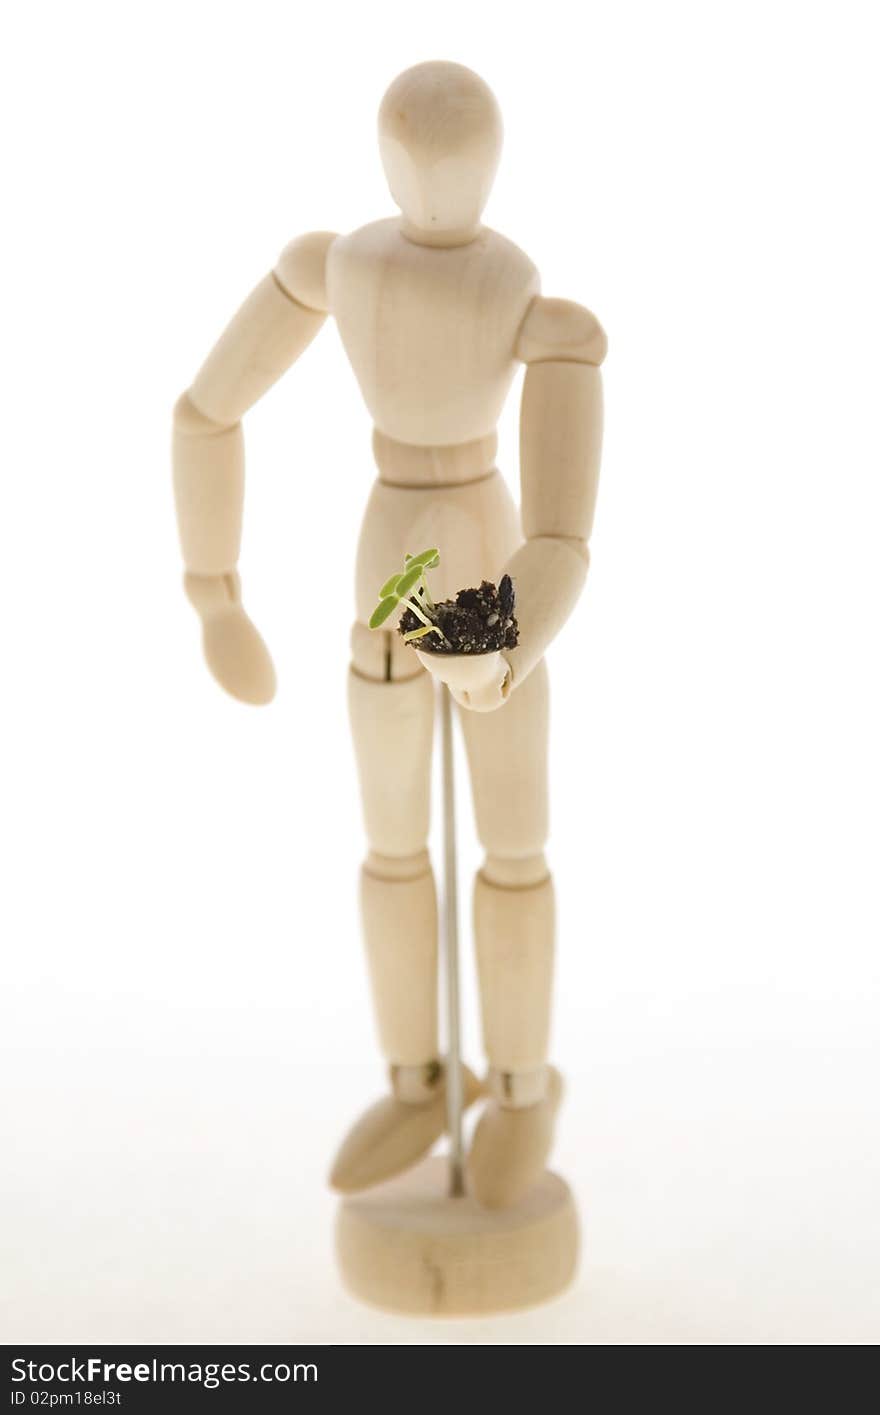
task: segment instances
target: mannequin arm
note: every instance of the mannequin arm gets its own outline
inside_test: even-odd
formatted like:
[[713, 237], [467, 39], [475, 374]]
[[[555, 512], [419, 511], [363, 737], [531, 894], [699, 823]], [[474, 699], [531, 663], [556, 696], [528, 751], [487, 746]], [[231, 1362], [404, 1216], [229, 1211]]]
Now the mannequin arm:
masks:
[[524, 381], [520, 425], [522, 525], [526, 539], [504, 567], [515, 585], [519, 640], [516, 648], [468, 662], [467, 687], [455, 677], [462, 671], [453, 659], [434, 654], [417, 654], [426, 668], [447, 684], [461, 706], [484, 713], [498, 708], [530, 673], [569, 616], [583, 588], [589, 562], [588, 544], [596, 501], [602, 429], [601, 363], [607, 350], [603, 328], [589, 311], [571, 302], [538, 296], [532, 301], [518, 336], [516, 356], [528, 365]]
[[187, 594], [202, 618], [205, 654], [213, 673], [229, 692], [247, 702], [268, 702], [275, 692], [274, 670], [264, 643], [243, 610], [236, 566], [240, 548], [244, 484], [244, 451], [241, 417], [297, 359], [320, 329], [327, 312], [324, 271], [333, 234], [317, 233], [300, 238], [285, 249], [274, 271], [258, 285], [229, 324], [174, 411], [173, 456], [175, 498]]
[[525, 541], [505, 567], [515, 583], [520, 637], [517, 649], [511, 652], [512, 688], [522, 681], [539, 661], [571, 613], [583, 587], [589, 563], [588, 543], [592, 528], [598, 484], [602, 431], [601, 365], [608, 342], [595, 316], [572, 302], [538, 297], [532, 304], [520, 333], [517, 354], [526, 364], [520, 422], [521, 513]]

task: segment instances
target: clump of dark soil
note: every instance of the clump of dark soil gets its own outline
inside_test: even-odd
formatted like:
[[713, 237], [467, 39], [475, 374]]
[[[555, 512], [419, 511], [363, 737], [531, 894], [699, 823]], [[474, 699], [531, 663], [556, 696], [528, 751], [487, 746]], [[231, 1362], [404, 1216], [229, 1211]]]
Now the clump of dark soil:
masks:
[[[515, 647], [518, 641], [518, 627], [514, 612], [515, 598], [513, 584], [509, 575], [504, 575], [497, 586], [485, 579], [479, 587], [460, 590], [454, 598], [436, 603], [432, 613], [447, 642], [443, 642], [437, 634], [428, 634], [412, 643], [421, 651], [442, 654], [481, 654]], [[407, 608], [399, 619], [398, 632], [405, 634], [421, 627], [420, 620]]]

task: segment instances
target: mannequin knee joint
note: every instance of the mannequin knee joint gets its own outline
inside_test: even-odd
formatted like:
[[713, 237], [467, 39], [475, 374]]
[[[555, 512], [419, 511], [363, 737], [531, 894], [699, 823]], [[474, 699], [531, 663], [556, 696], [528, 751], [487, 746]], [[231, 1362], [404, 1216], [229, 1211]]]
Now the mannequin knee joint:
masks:
[[489, 883], [508, 888], [527, 888], [541, 883], [549, 877], [549, 871], [544, 853], [540, 852], [528, 856], [513, 858], [487, 852], [481, 871], [483, 878]]

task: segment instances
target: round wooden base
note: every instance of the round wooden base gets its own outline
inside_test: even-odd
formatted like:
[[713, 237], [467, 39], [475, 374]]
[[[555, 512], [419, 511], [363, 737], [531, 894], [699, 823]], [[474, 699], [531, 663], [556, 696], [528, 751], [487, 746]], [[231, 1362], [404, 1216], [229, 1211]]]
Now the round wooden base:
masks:
[[436, 1316], [486, 1315], [532, 1306], [552, 1298], [567, 1287], [575, 1273], [578, 1250], [578, 1222], [572, 1194], [563, 1180], [550, 1172], [521, 1203], [506, 1210], [486, 1210], [469, 1197], [448, 1197], [448, 1160], [435, 1156], [386, 1183], [344, 1200], [339, 1207], [336, 1230], [337, 1256], [345, 1285], [356, 1298], [398, 1314]]

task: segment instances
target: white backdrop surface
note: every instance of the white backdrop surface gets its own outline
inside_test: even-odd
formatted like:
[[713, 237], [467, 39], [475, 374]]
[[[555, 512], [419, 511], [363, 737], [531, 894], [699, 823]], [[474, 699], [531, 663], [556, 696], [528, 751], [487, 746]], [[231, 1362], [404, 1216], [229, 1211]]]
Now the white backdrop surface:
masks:
[[[159, 3], [142, 8], [85, 2], [24, 7], [6, 25], [0, 98], [7, 149], [2, 243], [3, 613], [0, 1333], [5, 1341], [680, 1344], [867, 1344], [880, 1338], [878, 1179], [878, 459], [877, 93], [870, 4], [459, 4]], [[494, 86], [506, 119], [506, 151], [486, 220], [530, 252], [546, 290], [593, 307], [608, 330], [606, 450], [589, 588], [550, 658], [553, 696], [553, 859], [561, 911], [554, 1055], [570, 1082], [555, 1161], [575, 1188], [585, 1221], [584, 1263], [575, 1289], [549, 1308], [499, 1321], [430, 1326], [363, 1310], [341, 1293], [332, 1263], [327, 1163], [346, 1124], [382, 1087], [357, 924], [355, 879], [363, 842], [344, 696], [351, 595], [347, 569], [372, 476], [368, 419], [332, 326], [247, 420], [246, 602], [275, 655], [281, 690], [269, 709], [249, 710], [221, 696], [200, 661], [196, 622], [181, 592], [168, 460], [169, 411], [229, 314], [297, 232], [350, 228], [391, 212], [375, 145], [374, 112], [397, 71], [432, 56], [467, 62]], [[501, 466], [516, 487], [516, 389], [501, 424]], [[471, 948], [465, 938], [466, 1050], [479, 1057]], [[466, 809], [461, 824], [464, 879], [480, 857]], [[319, 605], [311, 589], [332, 554], [340, 566]]]

